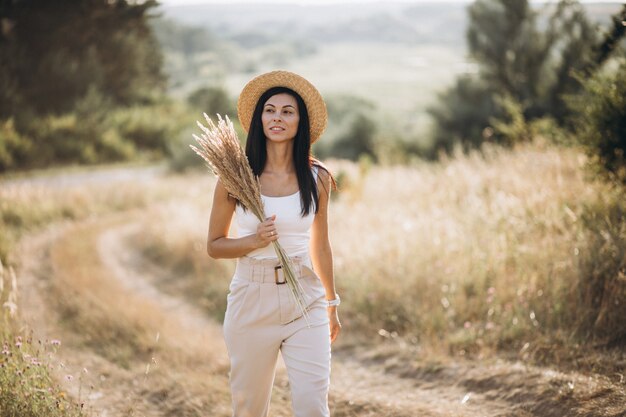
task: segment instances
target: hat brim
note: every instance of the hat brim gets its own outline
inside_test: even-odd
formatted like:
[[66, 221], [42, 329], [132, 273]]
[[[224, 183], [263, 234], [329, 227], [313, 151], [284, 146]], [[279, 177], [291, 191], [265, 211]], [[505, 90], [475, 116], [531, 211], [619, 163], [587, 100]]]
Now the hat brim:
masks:
[[292, 72], [282, 70], [278, 70], [259, 75], [249, 81], [243, 89], [239, 97], [237, 107], [239, 121], [247, 133], [249, 130], [254, 110], [261, 95], [271, 88], [276, 87], [286, 87], [298, 93], [302, 98], [307, 108], [310, 126], [310, 132], [311, 144], [319, 139], [327, 126], [327, 111], [325, 103], [319, 91], [306, 79]]

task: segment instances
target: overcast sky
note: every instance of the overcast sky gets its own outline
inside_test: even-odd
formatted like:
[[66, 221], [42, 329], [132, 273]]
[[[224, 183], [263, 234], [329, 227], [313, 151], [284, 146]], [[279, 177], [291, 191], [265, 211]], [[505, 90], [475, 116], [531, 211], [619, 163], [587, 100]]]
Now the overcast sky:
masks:
[[[365, 3], [382, 2], [382, 0], [160, 0], [160, 3], [167, 5], [203, 4], [246, 3], [250, 4], [277, 3], [291, 4], [312, 5], [342, 3]], [[394, 0], [394, 2], [411, 3], [431, 3], [436, 2], [441, 3], [452, 2], [469, 3], [473, 0]], [[585, 3], [621, 3], [617, 0], [580, 0]], [[557, 2], [557, 0], [537, 1], [530, 0], [533, 3]]]

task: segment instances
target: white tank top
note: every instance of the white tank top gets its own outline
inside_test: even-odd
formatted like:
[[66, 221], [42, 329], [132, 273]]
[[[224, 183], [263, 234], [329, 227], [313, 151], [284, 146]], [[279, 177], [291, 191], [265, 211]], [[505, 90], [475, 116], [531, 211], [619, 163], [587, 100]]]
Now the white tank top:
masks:
[[[315, 216], [314, 208], [305, 216], [301, 216], [301, 208], [300, 191], [287, 196], [273, 197], [261, 195], [267, 217], [276, 215], [275, 223], [279, 241], [289, 257], [298, 256], [308, 257], [310, 236], [310, 229]], [[242, 206], [237, 203], [236, 210], [237, 237], [244, 237], [256, 233], [259, 221], [249, 209], [244, 211]], [[258, 259], [269, 258], [278, 258], [272, 244], [271, 244], [265, 247], [251, 251], [246, 256]], [[312, 170], [314, 179], [317, 184], [317, 166], [313, 166]]]

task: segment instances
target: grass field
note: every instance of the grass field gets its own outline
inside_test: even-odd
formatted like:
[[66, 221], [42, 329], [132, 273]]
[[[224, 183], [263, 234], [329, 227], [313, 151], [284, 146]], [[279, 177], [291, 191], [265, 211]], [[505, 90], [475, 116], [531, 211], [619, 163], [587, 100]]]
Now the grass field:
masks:
[[[391, 341], [407, 348], [403, 357], [417, 351], [421, 357], [447, 361], [500, 357], [560, 369], [579, 368], [590, 374], [615, 375], [625, 372], [619, 350], [612, 349], [624, 334], [623, 311], [619, 298], [623, 291], [623, 254], [626, 250], [626, 211], [621, 191], [587, 177], [585, 156], [577, 150], [538, 143], [520, 145], [513, 150], [486, 148], [483, 154], [456, 155], [442, 162], [390, 167], [328, 161], [340, 181], [340, 191], [333, 197], [330, 222], [337, 286], [343, 300], [340, 312], [344, 327], [338, 347], [354, 344], [373, 348]], [[212, 363], [220, 348], [216, 335], [209, 340], [189, 335], [154, 300], [139, 299], [143, 286], [128, 294], [127, 285], [134, 285], [130, 274], [121, 282], [112, 279], [114, 253], [148, 276], [166, 297], [181, 297], [206, 314], [199, 325], [206, 329], [221, 321], [233, 262], [209, 260], [204, 249], [214, 181], [205, 171], [180, 175], [57, 187], [24, 183], [0, 189], [5, 259], [47, 265], [43, 277], [47, 312], [41, 318], [54, 324], [69, 352], [92, 352], [88, 367], [100, 367], [116, 385], [102, 388], [109, 396], [121, 400], [119, 386], [131, 391], [137, 410], [149, 411], [228, 414], [223, 407], [226, 394], [223, 362]], [[18, 242], [51, 224], [65, 224], [66, 232], [51, 246], [49, 254], [16, 252]], [[14, 319], [6, 315], [1, 334], [6, 345], [29, 336]], [[36, 379], [48, 381], [53, 397], [74, 390], [54, 385], [68, 370], [54, 370]], [[23, 366], [19, 355], [4, 358], [0, 381], [8, 381], [7, 369]], [[149, 387], [142, 388], [140, 375], [153, 356], [158, 358], [159, 366], [151, 371]], [[278, 411], [287, 415], [286, 385], [275, 393]], [[132, 415], [128, 405], [115, 410], [116, 415]], [[131, 221], [133, 233], [114, 232]], [[10, 292], [10, 280], [5, 275], [4, 302]], [[12, 383], [3, 382], [3, 391], [12, 392]], [[354, 415], [348, 405], [342, 415]], [[25, 391], [44, 389], [35, 384]]]
[[[454, 355], [483, 355], [491, 351], [519, 352], [523, 357], [551, 361], [561, 358], [565, 363], [580, 352], [566, 348], [593, 341], [607, 341], [612, 331], [623, 334], [623, 327], [615, 322], [616, 309], [591, 300], [600, 279], [609, 287], [619, 275], [626, 239], [620, 191], [586, 178], [585, 157], [576, 150], [524, 145], [513, 151], [487, 148], [485, 154], [460, 155], [439, 164], [420, 164], [409, 167], [370, 167], [336, 162], [335, 171], [344, 179], [337, 199], [333, 202], [331, 224], [338, 287], [346, 301], [341, 311], [348, 329], [367, 338], [396, 337]], [[189, 278], [179, 284], [200, 303], [219, 317], [224, 308], [223, 296], [232, 262], [207, 260], [205, 252], [206, 227], [197, 227], [208, 219], [211, 192], [203, 181], [189, 180], [188, 198], [157, 208], [145, 217], [145, 233], [136, 242], [151, 259]], [[556, 344], [564, 350], [543, 349]]]

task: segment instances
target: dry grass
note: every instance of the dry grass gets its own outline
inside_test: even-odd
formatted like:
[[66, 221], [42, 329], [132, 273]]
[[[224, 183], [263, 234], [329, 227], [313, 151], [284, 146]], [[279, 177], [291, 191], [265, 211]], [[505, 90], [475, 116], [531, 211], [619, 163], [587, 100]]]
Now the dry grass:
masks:
[[[95, 225], [86, 224], [65, 234], [53, 248], [51, 254], [52, 275], [55, 279], [49, 301], [61, 318], [61, 322], [69, 330], [67, 343], [76, 346], [82, 344], [106, 359], [106, 365], [99, 365], [99, 373], [117, 375], [113, 395], [125, 394], [126, 398], [112, 398], [108, 401], [120, 401], [119, 412], [123, 415], [133, 415], [160, 410], [157, 415], [205, 415], [227, 416], [227, 411], [223, 405], [228, 403], [227, 380], [217, 346], [221, 341], [207, 339], [205, 334], [190, 334], [183, 329], [176, 317], [170, 317], [157, 303], [131, 291], [122, 284], [103, 263], [98, 251], [98, 237], [109, 228], [116, 226], [116, 220]], [[154, 362], [158, 364], [150, 373], [147, 384], [140, 384], [147, 364]]]
[[17, 306], [18, 289], [16, 275], [12, 268], [5, 269], [0, 261], [0, 303], [2, 307], [0, 314], [0, 340], [2, 344], [0, 355], [0, 414], [4, 417], [22, 416], [73, 417], [90, 415], [82, 405], [79, 398], [76, 402], [69, 400], [67, 394], [51, 376], [50, 369], [55, 367], [54, 355], [59, 344], [59, 340], [34, 340], [32, 336], [19, 325]]
[[[439, 165], [426, 164], [410, 168], [373, 169], [361, 189], [361, 198], [349, 204], [335, 204], [332, 226], [339, 284], [349, 298], [351, 309], [345, 309], [351, 323], [361, 328], [378, 329], [385, 336], [395, 333], [405, 337], [442, 345], [453, 353], [481, 352], [485, 347], [533, 350], [532, 344], [547, 336], [553, 340], [566, 341], [578, 327], [578, 319], [587, 307], [580, 304], [578, 290], [585, 292], [586, 271], [584, 265], [590, 258], [602, 263], [590, 246], [592, 234], [610, 227], [604, 215], [621, 207], [619, 194], [602, 184], [584, 180], [584, 158], [574, 150], [524, 146], [513, 152], [491, 149], [484, 155], [458, 156]], [[592, 214], [596, 222], [585, 221]]]
[[121, 188], [118, 184], [100, 185], [95, 193], [93, 186], [58, 187], [53, 185], [36, 185], [24, 184], [8, 185], [0, 183], [0, 247], [0, 259], [9, 264], [15, 262], [11, 257], [11, 252], [16, 242], [26, 233], [35, 231], [54, 222], [66, 220], [77, 220], [146, 205], [151, 200], [159, 197], [141, 188], [141, 184], [130, 183]]
[[[623, 305], [626, 240], [625, 204], [620, 191], [585, 178], [584, 158], [577, 150], [527, 145], [512, 150], [487, 149], [485, 154], [459, 155], [438, 164], [421, 164], [408, 167], [381, 167], [331, 162], [344, 187], [331, 204], [331, 229], [338, 289], [342, 296], [343, 341], [355, 336], [369, 341], [396, 339], [420, 346], [420, 352], [440, 352], [468, 357], [483, 357], [495, 351], [526, 359], [624, 374], [624, 356], [614, 349], [601, 355], [588, 355], [595, 343], [619, 346], [624, 332]], [[142, 227], [131, 243], [165, 271], [156, 284], [172, 293], [183, 293], [221, 320], [233, 261], [212, 261], [206, 255], [206, 236], [214, 179], [202, 172], [141, 185], [61, 189], [26, 186], [0, 189], [3, 227], [12, 234], [4, 255], [11, 260], [12, 244], [20, 236], [58, 219], [92, 219], [64, 234], [50, 252], [49, 290], [50, 320], [59, 315], [65, 331], [64, 346], [97, 353], [100, 369], [116, 381], [130, 396], [116, 399], [127, 407], [119, 413], [154, 411], [163, 415], [229, 415], [226, 365], [216, 360], [214, 344], [183, 330], [176, 319], [114, 280], [97, 249], [99, 236], [123, 222], [138, 221]], [[274, 412], [289, 414], [285, 387], [278, 387], [273, 402]], [[3, 339], [13, 341], [20, 334], [5, 323], [2, 327]], [[141, 384], [146, 366], [155, 356], [158, 366], [150, 371], [149, 384]], [[103, 221], [97, 215], [125, 209], [119, 218]]]
[[[331, 236], [335, 257], [337, 285], [345, 301], [341, 308], [346, 334], [360, 334], [366, 339], [402, 337], [406, 341], [455, 355], [483, 356], [494, 350], [511, 353], [516, 356], [566, 364], [578, 363], [589, 344], [611, 342], [604, 337], [610, 328], [614, 336], [626, 334], [616, 310], [609, 310], [611, 290], [623, 291], [623, 254], [626, 247], [626, 229], [621, 191], [585, 177], [585, 157], [576, 150], [534, 144], [521, 146], [513, 151], [487, 148], [483, 154], [457, 155], [439, 164], [424, 163], [408, 167], [363, 167], [335, 164], [346, 185], [331, 207]], [[186, 272], [190, 288], [205, 288], [199, 301], [217, 312], [222, 311], [221, 295], [228, 283], [230, 263], [208, 265], [204, 252], [206, 229], [197, 226], [199, 219], [208, 219], [210, 195], [203, 193], [204, 198], [184, 200], [161, 208], [146, 218], [146, 249], [153, 259]], [[606, 294], [602, 305], [596, 305], [595, 294]], [[181, 207], [186, 216], [176, 215]]]

